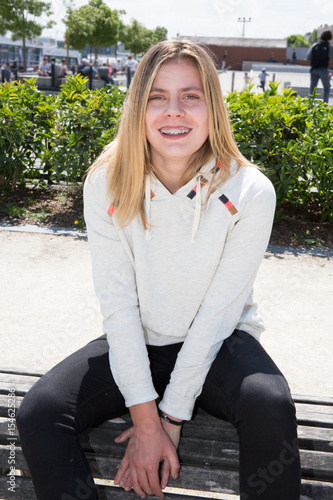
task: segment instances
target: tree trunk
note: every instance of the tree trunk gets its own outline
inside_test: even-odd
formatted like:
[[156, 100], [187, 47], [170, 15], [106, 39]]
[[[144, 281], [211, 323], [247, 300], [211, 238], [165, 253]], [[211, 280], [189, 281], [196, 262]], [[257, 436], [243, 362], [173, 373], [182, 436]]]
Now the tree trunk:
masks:
[[67, 60], [66, 64], [68, 68], [69, 62], [69, 45], [70, 47], [69, 40], [69, 35], [67, 30], [66, 32], [65, 38], [66, 44], [67, 56]]
[[25, 72], [27, 68], [26, 53], [26, 39], [24, 34], [22, 37], [22, 47], [23, 65], [23, 69]]

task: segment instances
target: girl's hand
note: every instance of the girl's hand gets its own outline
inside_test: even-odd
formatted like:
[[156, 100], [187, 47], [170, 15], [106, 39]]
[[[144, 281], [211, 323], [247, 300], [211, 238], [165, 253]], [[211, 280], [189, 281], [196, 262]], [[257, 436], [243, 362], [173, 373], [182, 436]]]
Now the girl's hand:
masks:
[[[167, 422], [161, 418], [161, 423], [165, 431], [168, 435], [177, 450], [179, 442], [181, 433], [181, 427], [176, 426]], [[167, 485], [168, 481], [171, 471], [170, 463], [166, 458], [163, 462], [162, 470], [161, 485], [162, 491]], [[131, 438], [134, 431], [133, 426], [123, 431], [116, 439], [115, 437], [115, 442], [122, 443]], [[130, 468], [128, 468], [119, 484], [124, 487], [125, 490], [128, 491], [132, 488], [132, 484], [130, 487]]]
[[[173, 424], [167, 422], [161, 418], [161, 423], [165, 431], [168, 435], [174, 445], [177, 451], [181, 434], [181, 426], [177, 426]], [[162, 468], [161, 487], [163, 490], [167, 486], [168, 480], [171, 472], [170, 463], [166, 460], [164, 460]]]
[[[123, 442], [129, 439], [125, 454], [115, 478], [115, 484], [118, 484], [128, 491], [132, 488], [140, 497], [145, 498], [146, 494], [155, 495], [161, 498], [164, 496], [161, 486], [166, 487], [170, 473], [175, 480], [178, 477], [179, 465], [176, 449], [173, 441], [162, 425], [160, 419], [157, 414], [156, 405], [154, 401], [154, 411], [146, 411], [148, 403], [136, 406], [141, 408], [131, 409], [131, 413], [134, 426], [128, 429], [115, 439], [116, 442]], [[161, 485], [159, 479], [159, 466], [162, 461], [167, 465], [163, 469]]]

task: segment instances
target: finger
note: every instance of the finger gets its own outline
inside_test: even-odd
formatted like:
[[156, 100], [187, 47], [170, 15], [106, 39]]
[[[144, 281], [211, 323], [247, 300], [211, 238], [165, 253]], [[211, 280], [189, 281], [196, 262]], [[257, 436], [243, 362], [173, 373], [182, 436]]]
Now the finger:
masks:
[[163, 462], [162, 467], [161, 487], [162, 490], [165, 489], [168, 483], [169, 478], [170, 474], [170, 464], [168, 460], [166, 458]]
[[126, 453], [116, 474], [114, 481], [114, 484], [117, 485], [121, 482], [124, 475], [129, 467], [129, 463]]
[[120, 443], [124, 442], [129, 439], [133, 434], [133, 427], [130, 427], [124, 431], [118, 436], [114, 439], [115, 442]]
[[[140, 487], [145, 493], [149, 495], [153, 495], [153, 490], [150, 486], [149, 480], [148, 477], [147, 472], [146, 470], [142, 468], [138, 469], [137, 467], [137, 477], [138, 483]], [[133, 487], [134, 489], [134, 484]]]
[[161, 498], [165, 497], [164, 496], [164, 494], [162, 491], [158, 473], [158, 469], [157, 469], [153, 472], [148, 474], [149, 487], [152, 492], [151, 494], [155, 495]]
[[177, 454], [176, 452], [171, 454], [168, 457], [171, 471], [171, 475], [173, 479], [178, 479], [179, 472], [180, 468], [180, 465]]
[[129, 467], [124, 475], [122, 479], [122, 483], [119, 485], [123, 487], [125, 491], [130, 491], [132, 488], [132, 483], [130, 471], [130, 467]]
[[135, 469], [131, 469], [131, 477], [132, 487], [135, 492], [142, 498], [144, 498], [146, 497], [146, 493], [145, 492], [142, 488], [138, 479], [137, 473], [136, 473]]

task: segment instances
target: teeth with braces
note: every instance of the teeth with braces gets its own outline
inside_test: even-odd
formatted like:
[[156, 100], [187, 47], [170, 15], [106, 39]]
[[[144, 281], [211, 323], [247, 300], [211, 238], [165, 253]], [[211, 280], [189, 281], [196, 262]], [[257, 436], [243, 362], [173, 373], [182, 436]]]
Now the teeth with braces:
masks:
[[191, 129], [187, 129], [185, 130], [161, 130], [161, 134], [162, 133], [165, 135], [183, 135], [189, 132], [190, 130]]

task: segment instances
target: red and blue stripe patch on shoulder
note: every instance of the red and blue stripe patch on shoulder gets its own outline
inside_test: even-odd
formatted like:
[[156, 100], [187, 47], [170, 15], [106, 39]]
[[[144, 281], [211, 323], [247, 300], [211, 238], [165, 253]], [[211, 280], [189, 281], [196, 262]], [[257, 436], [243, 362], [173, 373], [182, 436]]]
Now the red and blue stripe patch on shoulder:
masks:
[[235, 215], [238, 211], [237, 210], [230, 200], [223, 194], [218, 198], [221, 201], [229, 211], [231, 215]]
[[109, 215], [113, 215], [116, 209], [116, 207], [112, 204], [111, 204], [107, 211]]

